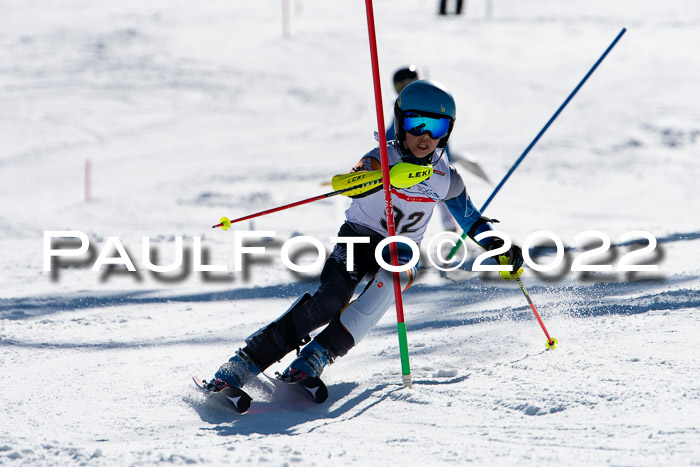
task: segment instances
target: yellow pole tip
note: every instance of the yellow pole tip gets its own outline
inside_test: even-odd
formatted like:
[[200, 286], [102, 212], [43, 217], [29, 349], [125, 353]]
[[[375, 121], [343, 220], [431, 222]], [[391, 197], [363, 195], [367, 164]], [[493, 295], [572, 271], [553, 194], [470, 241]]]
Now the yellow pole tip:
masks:
[[546, 348], [549, 349], [553, 349], [558, 348], [555, 346], [559, 343], [557, 339], [552, 338], [550, 343], [550, 341], [549, 340], [546, 344]]

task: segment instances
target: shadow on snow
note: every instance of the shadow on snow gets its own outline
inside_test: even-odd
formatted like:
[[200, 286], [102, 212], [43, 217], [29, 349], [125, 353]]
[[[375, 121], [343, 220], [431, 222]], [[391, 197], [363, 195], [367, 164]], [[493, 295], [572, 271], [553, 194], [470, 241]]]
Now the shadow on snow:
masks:
[[[538, 285], [530, 287], [530, 294], [544, 319], [555, 314], [577, 318], [606, 315], [631, 315], [652, 311], [700, 308], [700, 290], [682, 287], [686, 283], [697, 284], [697, 277], [686, 276], [663, 281], [663, 289], [653, 288], [654, 282], [607, 282], [558, 286]], [[406, 316], [409, 330], [416, 331], [431, 329], [436, 330], [462, 326], [468, 326], [505, 319], [514, 321], [535, 319], [520, 290], [515, 284], [492, 286], [477, 279], [461, 282], [449, 282], [439, 285], [419, 284], [405, 292], [406, 303], [410, 303]], [[305, 284], [292, 284], [160, 297], [148, 296], [149, 291], [135, 291], [88, 297], [43, 297], [0, 300], [0, 319], [20, 320], [55, 312], [137, 305], [160, 305], [176, 302], [198, 303], [271, 298], [294, 299], [309, 289]], [[206, 345], [229, 344], [227, 339], [208, 336], [168, 340], [158, 339], [132, 342], [60, 343], [18, 341], [3, 335], [0, 346], [36, 348], [81, 348], [106, 349], [174, 345]], [[390, 335], [395, 333], [395, 324], [381, 324], [374, 329], [375, 333]]]
[[[358, 383], [345, 382], [329, 385], [330, 398], [323, 404], [317, 405], [310, 401], [293, 386], [262, 390], [262, 399], [256, 399], [254, 394], [261, 393], [261, 382], [257, 381], [250, 390], [254, 401], [247, 414], [239, 414], [214, 399], [205, 395], [196, 399], [188, 397], [184, 400], [198, 413], [202, 421], [211, 425], [201, 430], [213, 431], [222, 436], [231, 436], [256, 434], [265, 435], [299, 435], [309, 433], [330, 424], [351, 420], [362, 415], [388, 399], [399, 398], [398, 393], [404, 389], [399, 383], [382, 383], [360, 391], [354, 391], [360, 387]], [[413, 385], [447, 385], [460, 383], [468, 379], [469, 375], [443, 380], [415, 380]]]

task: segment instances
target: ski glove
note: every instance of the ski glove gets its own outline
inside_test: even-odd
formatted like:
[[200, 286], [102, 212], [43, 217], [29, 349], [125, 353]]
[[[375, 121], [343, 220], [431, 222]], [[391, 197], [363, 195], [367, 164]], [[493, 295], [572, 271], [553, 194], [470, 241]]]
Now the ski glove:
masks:
[[[500, 265], [512, 265], [513, 267], [512, 271], [499, 271], [499, 275], [502, 280], [510, 281], [518, 279], [524, 271], [522, 268], [524, 262], [521, 248], [513, 244], [510, 249], [497, 257]], [[490, 251], [501, 247], [505, 244], [502, 239], [498, 237], [494, 237], [493, 236], [486, 249]]]

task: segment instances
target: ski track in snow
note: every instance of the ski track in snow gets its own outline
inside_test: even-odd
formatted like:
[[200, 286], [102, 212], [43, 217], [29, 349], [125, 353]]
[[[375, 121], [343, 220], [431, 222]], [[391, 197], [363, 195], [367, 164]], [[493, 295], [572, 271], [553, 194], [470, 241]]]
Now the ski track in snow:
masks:
[[[301, 0], [292, 1], [290, 37], [281, 37], [279, 4], [224, 2], [92, 4], [70, 0], [57, 7], [31, 1], [3, 8], [7, 25], [0, 34], [0, 247], [0, 369], [0, 465], [268, 464], [273, 465], [700, 465], [700, 234], [696, 182], [700, 173], [697, 52], [699, 11], [695, 1], [560, 2], [547, 0], [493, 2], [493, 18], [485, 19], [485, 4], [470, 1], [462, 17], [437, 18], [435, 4], [414, 0], [387, 0], [375, 4], [385, 118], [390, 118], [394, 95], [389, 77], [395, 68], [414, 62], [424, 75], [445, 83], [457, 98], [458, 122], [450, 143], [454, 152], [473, 152], [492, 180], [498, 181], [622, 26], [628, 32], [524, 161], [486, 211], [519, 243], [535, 230], [547, 229], [562, 237], [566, 250], [564, 266], [551, 274], [528, 271], [522, 278], [559, 348], [545, 351], [546, 340], [518, 286], [470, 271], [473, 254], [460, 269], [443, 275], [422, 260], [418, 282], [404, 294], [413, 389], [402, 388], [395, 316], [391, 309], [362, 343], [323, 372], [331, 395], [325, 404], [315, 405], [293, 390], [259, 378], [247, 387], [255, 400], [249, 412], [240, 416], [195, 389], [190, 376], [210, 377], [251, 332], [278, 316], [302, 293], [314, 290], [316, 277], [290, 274], [278, 261], [281, 242], [303, 233], [327, 242], [338, 230], [348, 199], [329, 199], [247, 222], [242, 229], [276, 230], [275, 240], [261, 242], [271, 254], [254, 260], [244, 272], [190, 274], [194, 236], [201, 236], [208, 262], [231, 265], [232, 236], [208, 228], [223, 215], [233, 218], [325, 192], [330, 176], [345, 171], [375, 144], [371, 131], [376, 128], [364, 8], [360, 4]], [[574, 235], [595, 228], [611, 237], [611, 251], [593, 258], [597, 264], [613, 264], [643, 242], [619, 240], [626, 231], [647, 230], [658, 240], [657, 249], [642, 262], [660, 264], [658, 273], [574, 273], [567, 270], [573, 258], [592, 247], [574, 242]], [[87, 233], [92, 245], [87, 259], [43, 272], [44, 230], [78, 230]], [[139, 272], [89, 268], [110, 235], [120, 238]], [[160, 265], [174, 260], [175, 237], [184, 237], [186, 267], [171, 274], [155, 275], [143, 268], [142, 237], [147, 237]], [[494, 187], [460, 170], [477, 206], [484, 202]], [[92, 200], [84, 202], [85, 159], [92, 164]], [[554, 249], [544, 244], [530, 251], [540, 262], [551, 261]], [[425, 240], [441, 231], [435, 219]]]

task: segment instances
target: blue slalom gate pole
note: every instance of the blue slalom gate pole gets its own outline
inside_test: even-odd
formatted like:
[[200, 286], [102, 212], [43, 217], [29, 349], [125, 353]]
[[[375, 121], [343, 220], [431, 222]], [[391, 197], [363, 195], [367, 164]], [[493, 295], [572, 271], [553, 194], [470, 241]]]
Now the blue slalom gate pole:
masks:
[[618, 35], [575, 88], [553, 115], [533, 140], [523, 152], [493, 191], [482, 207], [480, 212], [483, 212], [505, 183], [546, 131], [592, 74], [608, 54], [621, 38], [626, 31], [624, 27]]
[[[588, 72], [553, 115], [519, 157], [493, 191], [480, 210], [483, 213], [493, 199], [516, 169], [555, 120], [601, 63], [625, 33], [627, 28], [623, 28], [617, 36], [591, 68]], [[463, 241], [458, 241], [451, 251], [447, 258], [448, 261], [452, 259], [466, 238], [467, 234], [465, 231], [461, 237]]]

